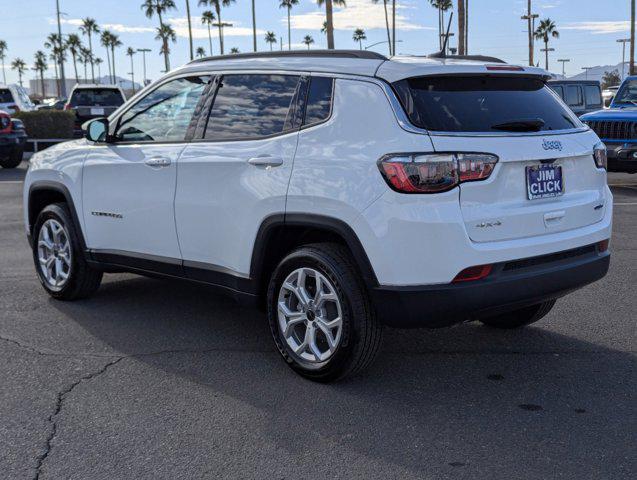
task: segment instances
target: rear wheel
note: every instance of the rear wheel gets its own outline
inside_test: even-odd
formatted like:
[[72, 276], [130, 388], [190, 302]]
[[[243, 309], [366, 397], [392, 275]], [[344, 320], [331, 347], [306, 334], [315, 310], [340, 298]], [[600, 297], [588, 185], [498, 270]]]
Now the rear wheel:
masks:
[[549, 301], [496, 316], [479, 319], [482, 323], [491, 327], [503, 329], [511, 329], [523, 327], [529, 325], [538, 321], [547, 315], [556, 303], [556, 300]]
[[99, 287], [102, 277], [102, 272], [91, 268], [86, 262], [78, 233], [66, 204], [53, 204], [44, 208], [40, 213], [34, 226], [33, 235], [33, 256], [36, 270], [41, 283], [49, 295], [60, 300], [73, 300], [87, 297], [93, 294]]
[[338, 380], [361, 371], [372, 363], [379, 349], [382, 333], [382, 328], [375, 315], [368, 298], [364, 284], [347, 250], [337, 244], [315, 244], [303, 247], [293, 252], [283, 259], [273, 274], [268, 289], [268, 318], [272, 334], [279, 352], [290, 367], [303, 376], [312, 380], [326, 382]]
[[10, 152], [8, 156], [0, 158], [0, 167], [5, 168], [15, 168], [21, 164], [23, 156], [23, 150], [20, 148], [13, 148]]

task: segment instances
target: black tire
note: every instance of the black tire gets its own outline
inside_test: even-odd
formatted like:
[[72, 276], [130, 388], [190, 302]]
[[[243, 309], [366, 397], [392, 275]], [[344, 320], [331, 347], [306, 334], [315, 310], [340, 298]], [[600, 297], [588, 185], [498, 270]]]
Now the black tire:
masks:
[[[59, 203], [46, 206], [38, 216], [33, 229], [33, 255], [36, 271], [42, 285], [49, 295], [60, 300], [70, 301], [89, 297], [99, 288], [104, 272], [92, 268], [87, 264], [78, 231], [66, 204]], [[45, 222], [49, 219], [53, 219], [60, 223], [68, 236], [71, 250], [71, 267], [65, 284], [60, 288], [54, 288], [49, 284], [41, 270], [38, 255], [38, 240], [40, 231]]]
[[[350, 254], [347, 249], [337, 244], [324, 243], [304, 246], [286, 256], [278, 265], [271, 277], [267, 294], [268, 316], [271, 332], [278, 350], [288, 365], [299, 374], [314, 381], [323, 382], [336, 381], [361, 372], [371, 364], [377, 355], [382, 337], [382, 326], [376, 317], [368, 296], [366, 288]], [[331, 283], [341, 305], [342, 327], [340, 340], [333, 354], [323, 362], [308, 362], [298, 356], [288, 344], [279, 326], [278, 309], [279, 292], [284, 281], [290, 274], [300, 268], [308, 268], [316, 270]]]
[[7, 157], [0, 158], [0, 167], [9, 169], [10, 168], [15, 168], [19, 166], [22, 161], [23, 155], [23, 150], [20, 148], [13, 148]]
[[503, 314], [491, 317], [478, 319], [481, 322], [490, 327], [502, 329], [513, 329], [523, 327], [539, 321], [549, 313], [555, 304], [557, 300], [551, 300], [546, 302]]

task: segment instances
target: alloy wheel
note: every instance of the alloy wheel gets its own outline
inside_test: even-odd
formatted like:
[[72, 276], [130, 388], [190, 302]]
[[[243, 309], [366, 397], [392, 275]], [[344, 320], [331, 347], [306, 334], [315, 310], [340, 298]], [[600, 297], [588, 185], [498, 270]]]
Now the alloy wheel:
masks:
[[37, 254], [40, 271], [49, 288], [56, 290], [61, 290], [68, 280], [71, 272], [72, 260], [71, 246], [68, 233], [59, 221], [52, 219], [48, 219], [43, 224], [39, 231], [37, 247]]

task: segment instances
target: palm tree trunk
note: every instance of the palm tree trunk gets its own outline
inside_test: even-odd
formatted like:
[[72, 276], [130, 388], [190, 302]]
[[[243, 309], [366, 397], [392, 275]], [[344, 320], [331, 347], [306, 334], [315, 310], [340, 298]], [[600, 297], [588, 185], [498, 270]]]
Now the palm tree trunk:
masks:
[[392, 50], [394, 57], [396, 54], [396, 0], [392, 0]]
[[287, 9], [287, 13], [288, 33], [288, 50], [291, 50], [291, 26], [290, 13], [291, 7], [288, 7]]
[[634, 75], [635, 73], [635, 31], [636, 9], [635, 0], [631, 0], [631, 32], [630, 36], [631, 40], [630, 45], [630, 75]]
[[57, 61], [56, 59], [54, 62], [55, 80], [57, 95], [58, 99], [60, 96], [60, 88], [58, 76]]
[[458, 16], [458, 55], [465, 55], [465, 7], [464, 0], [458, 0], [457, 4]]
[[19, 83], [22, 88], [23, 85], [22, 78], [22, 74], [20, 70], [18, 68], [19, 79]]
[[388, 40], [388, 46], [390, 57], [392, 54], [391, 34], [388, 15], [387, 2], [389, 0], [383, 0], [384, 6], [384, 11], [386, 27]]
[[548, 49], [548, 40], [545, 40], [545, 68], [548, 72], [549, 69], [549, 67], [548, 54], [549, 54]]
[[252, 13], [253, 33], [253, 48], [254, 52], [257, 52], [257, 43], [256, 22], [255, 0], [252, 0]]
[[273, 51], [273, 44], [274, 43], [270, 42], [270, 51]]
[[212, 41], [210, 25], [209, 23], [207, 27], [208, 28], [209, 40], [210, 56], [214, 55], [213, 54], [212, 48], [213, 49], [212, 45]]
[[109, 80], [112, 80], [112, 74], [111, 67], [110, 54], [109, 47], [106, 47], [107, 57], [107, 61], [109, 76]]
[[[192, 32], [191, 17], [190, 11], [189, 0], [186, 0], [186, 8], [188, 24], [189, 40], [189, 48], [190, 58], [191, 62], [194, 59], [193, 42]], [[132, 61], [132, 56], [131, 59]]]
[[85, 61], [83, 62], [84, 70], [84, 79], [85, 83], [88, 83], [87, 66], [87, 62]]
[[163, 41], [164, 55], [165, 57], [166, 71], [167, 73], [170, 69], [170, 65], [168, 47], [168, 39], [164, 37]]
[[40, 71], [40, 76], [42, 88], [42, 94], [43, 100], [46, 96], [45, 86], [44, 77], [44, 71], [42, 68]]
[[135, 94], [135, 90], [134, 73], [134, 68], [133, 55], [130, 55], [131, 63], [131, 74], [132, 84], [131, 86], [133, 91], [133, 95]]
[[469, 55], [469, 0], [465, 0], [465, 55]]
[[335, 49], [334, 38], [333, 12], [333, 7], [332, 0], [325, 0], [326, 9], [327, 31], [327, 39], [328, 49]]
[[223, 33], [221, 23], [222, 23], [221, 16], [220, 8], [216, 8], [217, 18], [218, 28], [219, 32], [220, 50], [221, 55], [224, 55], [224, 44]]
[[79, 83], [78, 78], [77, 66], [76, 61], [76, 57], [75, 53], [72, 53], [73, 62], [75, 77], [76, 83]]
[[443, 43], [442, 38], [443, 31], [442, 30], [443, 26], [442, 15], [442, 10], [439, 6], [438, 10], [438, 14], [439, 32], [439, 49], [442, 50]]
[[91, 67], [92, 83], [95, 84], [94, 65], [94, 60], [92, 46], [92, 39], [90, 31], [89, 31], [88, 35], [89, 39], [89, 43], [90, 59]]
[[116, 85], [117, 85], [116, 74], [115, 65], [114, 46], [111, 46], [111, 51], [112, 71], [112, 83]]

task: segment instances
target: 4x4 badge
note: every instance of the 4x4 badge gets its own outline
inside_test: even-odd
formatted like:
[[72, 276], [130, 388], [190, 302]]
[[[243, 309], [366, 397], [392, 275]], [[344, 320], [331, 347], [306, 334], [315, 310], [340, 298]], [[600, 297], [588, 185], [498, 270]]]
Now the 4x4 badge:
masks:
[[542, 145], [543, 149], [548, 151], [549, 150], [555, 150], [562, 151], [562, 145], [561, 141], [556, 141], [558, 140], [551, 141], [544, 139]]

